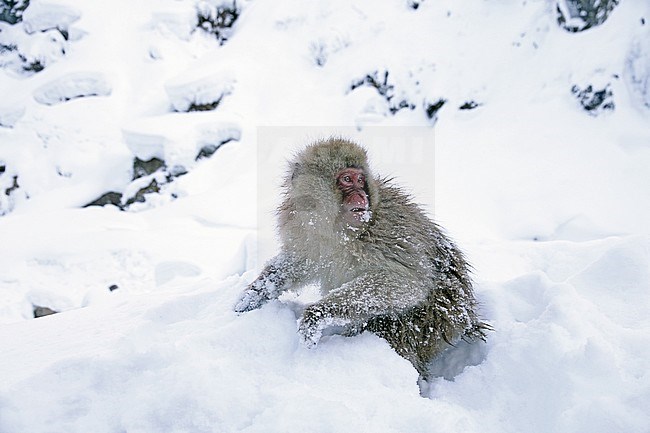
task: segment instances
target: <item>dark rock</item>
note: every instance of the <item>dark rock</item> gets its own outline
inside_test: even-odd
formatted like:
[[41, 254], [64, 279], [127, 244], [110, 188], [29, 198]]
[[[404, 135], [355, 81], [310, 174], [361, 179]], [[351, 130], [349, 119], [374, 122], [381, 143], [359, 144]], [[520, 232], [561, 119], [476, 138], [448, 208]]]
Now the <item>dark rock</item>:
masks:
[[45, 69], [45, 65], [39, 60], [34, 60], [30, 62], [27, 59], [27, 58], [22, 55], [20, 55], [20, 57], [23, 63], [23, 71], [27, 72], [36, 73], [40, 72]]
[[11, 175], [11, 172], [7, 173], [7, 169], [6, 165], [2, 164], [0, 166], [0, 216], [4, 216], [13, 210], [14, 202], [12, 195], [16, 190], [20, 188], [17, 175]]
[[192, 103], [187, 110], [187, 112], [192, 112], [211, 111], [216, 109], [220, 103], [223, 98], [224, 97], [222, 97], [217, 100], [209, 103]]
[[592, 85], [589, 85], [583, 89], [576, 85], [573, 86], [571, 90], [585, 110], [590, 114], [595, 116], [600, 114], [605, 111], [613, 111], [615, 108], [615, 104], [613, 100], [613, 93], [609, 83], [603, 89], [595, 90]]
[[230, 38], [232, 31], [232, 27], [240, 15], [241, 11], [237, 4], [236, 0], [233, 0], [231, 4], [223, 3], [217, 6], [208, 4], [204, 1], [197, 9], [197, 19], [198, 17], [197, 27], [209, 34], [213, 35], [222, 45]]
[[[165, 175], [162, 183], [155, 179], [151, 179], [150, 183], [146, 186], [138, 190], [135, 195], [126, 200], [123, 193], [113, 191], [105, 193], [97, 199], [83, 206], [83, 207], [111, 205], [117, 206], [121, 210], [125, 210], [131, 205], [136, 202], [141, 203], [146, 201], [146, 194], [160, 193], [160, 187], [164, 184], [173, 181], [173, 178], [181, 176], [188, 172], [184, 167], [177, 165], [168, 170], [165, 161], [155, 157], [146, 161], [140, 159], [136, 157], [133, 163], [133, 181], [153, 174], [161, 171]], [[157, 176], [159, 180], [161, 176]]]
[[22, 21], [22, 16], [25, 10], [29, 6], [30, 0], [0, 0], [0, 21], [6, 22], [10, 24], [15, 24]]
[[208, 158], [212, 156], [219, 148], [225, 144], [233, 140], [233, 138], [228, 138], [224, 140], [217, 143], [204, 145], [200, 150], [195, 159], [197, 161], [201, 159]]
[[119, 287], [119, 286], [115, 284], [111, 284], [113, 285], [109, 286], [109, 291], [113, 292], [114, 291], [120, 288]]
[[12, 192], [19, 188], [19, 185], [17, 180], [19, 176], [15, 175], [13, 177], [12, 185], [6, 188], [4, 192], [6, 196], [12, 195], [11, 194]]
[[558, 23], [561, 27], [570, 32], [579, 32], [603, 24], [607, 19], [612, 10], [618, 5], [620, 0], [558, 0], [556, 4], [557, 16]]
[[197, 161], [201, 159], [208, 158], [214, 154], [218, 149], [220, 145], [209, 144], [204, 146], [200, 149], [200, 150], [195, 159]]
[[164, 161], [158, 158], [153, 158], [149, 160], [144, 161], [136, 157], [133, 163], [133, 180], [146, 176], [150, 175], [161, 169], [165, 169], [166, 165]]
[[84, 208], [92, 206], [99, 206], [112, 205], [116, 206], [122, 210], [123, 210], [122, 199], [122, 194], [118, 192], [111, 191], [104, 194], [97, 199], [83, 206]]
[[136, 194], [132, 197], [128, 199], [124, 206], [127, 207], [136, 202], [142, 203], [146, 201], [145, 195], [147, 194], [160, 192], [160, 186], [156, 180], [157, 179], [153, 179], [146, 187], [139, 189]]
[[374, 72], [352, 82], [350, 89], [352, 91], [362, 86], [367, 86], [374, 87], [381, 96], [387, 101], [390, 113], [395, 114], [402, 109], [407, 108], [412, 110], [415, 109], [415, 104], [405, 99], [400, 100], [396, 103], [395, 96], [395, 89], [394, 85], [388, 83], [389, 71], [384, 71], [383, 74], [378, 71], [374, 71]]
[[473, 101], [468, 101], [459, 107], [459, 110], [471, 110], [476, 108], [482, 105], [472, 100]]
[[44, 307], [35, 305], [34, 304], [33, 309], [34, 318], [38, 318], [50, 315], [57, 314], [58, 312], [48, 307]]
[[437, 119], [437, 114], [439, 110], [443, 107], [447, 100], [443, 98], [441, 98], [436, 101], [432, 103], [425, 103], [425, 111], [427, 116], [434, 124]]
[[393, 85], [388, 84], [388, 80], [389, 72], [384, 70], [383, 78], [378, 78], [381, 74], [377, 71], [374, 72], [366, 75], [364, 78], [353, 81], [351, 86], [351, 90], [354, 90], [359, 87], [366, 85], [373, 87], [377, 90], [379, 94], [383, 96], [390, 97], [394, 88]]

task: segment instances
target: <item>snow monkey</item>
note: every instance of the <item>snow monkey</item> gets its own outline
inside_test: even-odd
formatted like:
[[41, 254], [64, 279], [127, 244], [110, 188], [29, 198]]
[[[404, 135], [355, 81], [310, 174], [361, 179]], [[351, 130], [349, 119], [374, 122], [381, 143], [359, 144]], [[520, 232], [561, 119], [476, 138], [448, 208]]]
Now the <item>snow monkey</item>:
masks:
[[320, 285], [322, 299], [306, 308], [299, 321], [298, 332], [306, 347], [314, 347], [319, 341], [325, 328], [341, 329], [344, 335], [351, 336], [367, 330], [387, 340], [395, 351], [412, 363], [422, 378], [427, 379], [427, 364], [447, 346], [461, 339], [485, 339], [486, 325], [477, 319], [477, 306], [466, 262], [461, 252], [409, 197], [389, 180], [375, 176], [369, 167], [366, 151], [358, 145], [345, 139], [331, 138], [308, 146], [298, 154], [290, 165], [284, 184], [284, 199], [278, 210], [281, 252], [266, 265], [261, 274], [246, 290], [235, 307], [236, 312], [255, 310], [288, 289], [315, 283]]

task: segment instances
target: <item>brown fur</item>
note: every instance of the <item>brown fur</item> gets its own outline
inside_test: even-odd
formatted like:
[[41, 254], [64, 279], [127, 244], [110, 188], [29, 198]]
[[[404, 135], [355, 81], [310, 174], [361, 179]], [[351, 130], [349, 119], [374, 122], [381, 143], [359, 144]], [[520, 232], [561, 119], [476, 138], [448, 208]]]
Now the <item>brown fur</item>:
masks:
[[[389, 181], [375, 176], [369, 167], [365, 150], [350, 141], [335, 138], [309, 145], [294, 158], [284, 184], [285, 191], [284, 200], [279, 209], [279, 231], [282, 243], [281, 253], [269, 262], [260, 276], [249, 287], [235, 308], [241, 312], [258, 308], [269, 299], [274, 299], [287, 289], [311, 283], [319, 283], [324, 297], [305, 310], [298, 329], [304, 342], [308, 346], [316, 345], [325, 327], [332, 325], [346, 326], [346, 336], [367, 330], [385, 338], [397, 352], [412, 363], [422, 377], [427, 378], [427, 364], [448, 345], [459, 339], [484, 339], [487, 326], [477, 318], [475, 300], [466, 262], [461, 252], [409, 197]], [[342, 194], [336, 186], [336, 174], [345, 167], [363, 168], [367, 178], [367, 190], [372, 214], [370, 220], [360, 228], [349, 227], [340, 219]]]

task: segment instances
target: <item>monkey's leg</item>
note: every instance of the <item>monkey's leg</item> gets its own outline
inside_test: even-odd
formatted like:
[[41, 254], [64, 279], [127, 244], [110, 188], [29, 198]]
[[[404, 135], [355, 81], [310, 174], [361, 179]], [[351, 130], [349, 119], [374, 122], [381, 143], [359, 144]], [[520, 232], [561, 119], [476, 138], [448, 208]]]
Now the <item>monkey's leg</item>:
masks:
[[417, 305], [427, 298], [427, 289], [414, 278], [409, 278], [405, 275], [391, 274], [384, 272], [377, 272], [372, 275], [368, 274], [360, 276], [338, 288], [332, 291], [320, 301], [308, 307], [305, 311], [299, 325], [299, 333], [304, 344], [308, 347], [314, 347], [320, 339], [325, 328], [332, 325], [343, 325], [362, 326], [370, 319], [377, 316], [400, 312]]
[[234, 307], [235, 311], [240, 313], [250, 311], [259, 308], [271, 299], [275, 299], [282, 294], [282, 292], [295, 285], [308, 283], [308, 276], [306, 264], [287, 254], [282, 253], [269, 261], [257, 279], [250, 284]]

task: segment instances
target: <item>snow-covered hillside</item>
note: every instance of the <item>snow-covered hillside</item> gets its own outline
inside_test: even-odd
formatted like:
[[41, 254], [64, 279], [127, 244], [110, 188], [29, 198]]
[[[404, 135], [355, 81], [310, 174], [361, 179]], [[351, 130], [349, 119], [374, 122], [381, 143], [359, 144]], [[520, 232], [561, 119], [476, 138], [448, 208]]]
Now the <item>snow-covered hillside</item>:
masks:
[[[157, 0], [89, 2], [78, 0], [0, 1], [0, 241], [0, 432], [495, 432], [650, 432], [650, 75], [650, 3], [638, 1], [603, 1], [599, 15], [588, 15], [584, 7], [597, 1], [547, 0], [493, 2], [413, 0], [297, 1]], [[239, 316], [231, 310], [241, 291], [277, 248], [273, 217], [286, 159], [306, 142], [332, 134], [345, 135], [366, 145], [377, 173], [396, 177], [456, 240], [471, 260], [483, 316], [495, 328], [486, 343], [453, 347], [432, 367], [437, 378], [420, 390], [412, 367], [377, 336], [325, 337], [314, 351], [298, 344], [294, 304], [319, 296], [313, 289]], [[36, 307], [47, 308], [61, 313], [34, 320]]]

